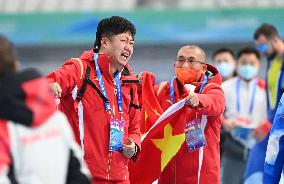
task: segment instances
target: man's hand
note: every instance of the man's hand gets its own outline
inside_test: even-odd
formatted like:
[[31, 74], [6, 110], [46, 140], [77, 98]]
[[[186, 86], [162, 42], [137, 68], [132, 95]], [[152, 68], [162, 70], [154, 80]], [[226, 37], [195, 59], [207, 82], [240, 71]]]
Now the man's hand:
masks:
[[142, 85], [143, 79], [143, 72], [140, 72], [137, 77], [139, 81], [139, 84]]
[[232, 130], [238, 126], [236, 122], [234, 120], [228, 119], [224, 119], [223, 124], [222, 125], [226, 132], [227, 131], [228, 132]]
[[261, 141], [268, 135], [262, 131], [261, 131], [257, 129], [255, 129], [252, 133], [253, 137], [258, 141], [260, 142]]
[[275, 36], [275, 37], [272, 38], [271, 42], [272, 46], [275, 50], [277, 54], [277, 56], [281, 59], [283, 59], [284, 49], [284, 45], [283, 41], [279, 38]]
[[252, 134], [254, 138], [258, 141], [262, 141], [269, 133], [271, 129], [272, 125], [269, 121], [266, 120], [262, 122], [257, 128], [253, 130]]
[[124, 144], [123, 149], [123, 155], [129, 158], [133, 157], [136, 152], [135, 148], [136, 146], [133, 140], [129, 138], [128, 137], [127, 142], [128, 143]]
[[60, 86], [57, 82], [52, 83], [50, 84], [50, 88], [54, 96], [57, 98], [61, 97], [62, 90]]
[[192, 107], [195, 107], [199, 105], [199, 99], [196, 93], [191, 93], [186, 97], [185, 102], [186, 104]]

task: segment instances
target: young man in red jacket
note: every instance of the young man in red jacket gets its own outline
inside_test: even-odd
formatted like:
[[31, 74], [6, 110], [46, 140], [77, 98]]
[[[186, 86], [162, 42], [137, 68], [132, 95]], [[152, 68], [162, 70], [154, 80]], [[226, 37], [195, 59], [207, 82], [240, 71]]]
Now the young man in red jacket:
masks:
[[139, 81], [135, 78], [128, 64], [133, 52], [134, 42], [134, 37], [136, 30], [133, 24], [129, 21], [121, 17], [114, 16], [100, 21], [97, 28], [95, 48], [85, 52], [78, 58], [72, 58], [66, 61], [64, 65], [47, 76], [50, 82], [51, 89], [56, 97], [60, 98], [60, 103], [59, 107], [67, 116], [75, 133], [76, 139], [80, 143], [84, 153], [84, 158], [90, 170], [93, 177], [93, 183], [129, 183], [128, 164], [129, 158], [134, 159], [140, 150], [139, 109], [136, 83]]
[[[205, 64], [206, 58], [206, 54], [200, 47], [193, 45], [189, 45], [181, 48], [178, 52], [175, 64], [175, 72], [176, 76], [169, 82], [163, 82], [155, 86], [155, 94], [164, 112], [168, 107], [186, 97], [186, 103], [188, 106], [188, 110], [185, 115], [187, 118], [187, 122], [199, 121], [201, 124], [201, 131], [204, 132], [204, 138], [206, 141], [206, 146], [193, 150], [184, 143], [178, 152], [168, 164], [162, 173], [159, 179], [159, 183], [164, 184], [170, 184], [174, 183], [185, 184], [191, 183], [195, 184], [199, 183], [204, 184], [220, 184], [220, 150], [219, 146], [221, 121], [225, 105], [224, 93], [221, 88], [222, 79], [216, 68], [208, 64]], [[194, 92], [189, 92], [187, 86], [195, 88]], [[143, 73], [143, 77], [147, 77]]]

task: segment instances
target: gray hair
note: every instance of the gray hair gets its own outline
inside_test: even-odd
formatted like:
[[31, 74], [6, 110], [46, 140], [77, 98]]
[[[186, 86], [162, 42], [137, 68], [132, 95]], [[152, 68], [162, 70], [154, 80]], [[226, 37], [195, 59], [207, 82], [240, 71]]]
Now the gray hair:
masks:
[[207, 57], [205, 51], [200, 47], [196, 45], [186, 45], [182, 47], [178, 50], [185, 49], [195, 50], [196, 49], [200, 51], [201, 55], [202, 55], [204, 60], [202, 61], [205, 62], [206, 62]]

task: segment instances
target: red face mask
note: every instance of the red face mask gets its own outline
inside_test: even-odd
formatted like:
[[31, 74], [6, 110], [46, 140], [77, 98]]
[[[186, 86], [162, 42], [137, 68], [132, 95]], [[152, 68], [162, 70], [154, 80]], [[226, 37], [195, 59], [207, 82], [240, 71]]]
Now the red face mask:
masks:
[[175, 72], [178, 79], [183, 85], [186, 84], [191, 84], [193, 82], [197, 82], [198, 79], [200, 74], [200, 70], [195, 70], [190, 68], [182, 67], [176, 67], [175, 65]]

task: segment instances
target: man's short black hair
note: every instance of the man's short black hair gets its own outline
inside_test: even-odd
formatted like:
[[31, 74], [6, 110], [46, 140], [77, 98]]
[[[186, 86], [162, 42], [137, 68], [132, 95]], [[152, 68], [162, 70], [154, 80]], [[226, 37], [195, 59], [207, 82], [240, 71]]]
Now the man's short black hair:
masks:
[[276, 27], [273, 26], [273, 25], [266, 23], [263, 24], [257, 28], [254, 34], [254, 39], [256, 40], [262, 35], [263, 35], [267, 38], [271, 38], [275, 36], [279, 37], [278, 31], [277, 31]]
[[112, 36], [117, 35], [123, 33], [130, 32], [134, 40], [134, 37], [136, 33], [136, 29], [134, 25], [128, 20], [122, 17], [118, 16], [111, 16], [113, 17], [102, 19], [97, 26], [96, 39], [94, 46], [95, 49], [99, 50], [101, 46], [101, 40], [104, 36], [110, 39], [111, 39]]
[[255, 54], [255, 55], [258, 59], [259, 61], [260, 59], [260, 54], [255, 48], [251, 47], [247, 47], [240, 49], [237, 54], [237, 59], [238, 59], [244, 54]]
[[2, 35], [0, 35], [0, 78], [1, 78], [7, 73], [14, 72], [15, 68], [15, 63], [17, 60], [17, 56], [16, 51], [13, 44], [4, 36]]
[[217, 50], [214, 52], [213, 53], [212, 58], [214, 59], [216, 55], [223, 53], [227, 53], [228, 52], [234, 59], [234, 53], [231, 49], [223, 47], [224, 48], [221, 48]]

